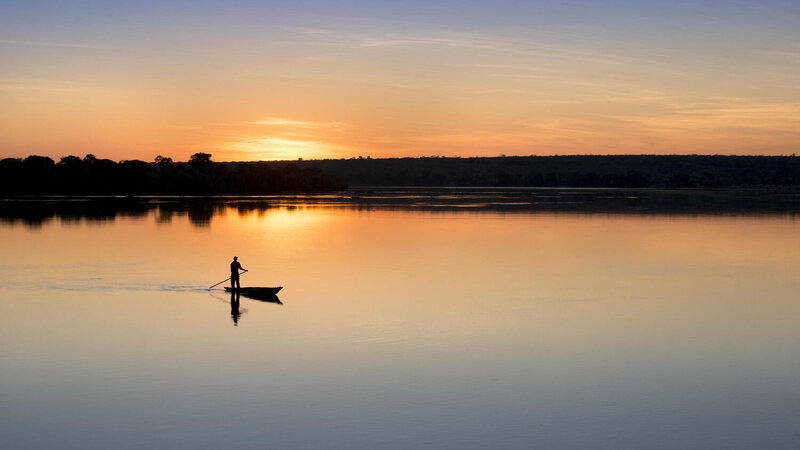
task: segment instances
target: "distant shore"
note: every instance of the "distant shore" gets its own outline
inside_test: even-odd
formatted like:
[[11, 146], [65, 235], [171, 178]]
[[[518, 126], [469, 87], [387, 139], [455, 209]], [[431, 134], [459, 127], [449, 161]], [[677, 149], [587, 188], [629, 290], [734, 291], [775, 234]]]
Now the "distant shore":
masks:
[[391, 195], [404, 193], [426, 195], [439, 195], [445, 193], [454, 195], [504, 193], [508, 194], [538, 192], [544, 193], [549, 192], [632, 192], [658, 194], [709, 195], [726, 195], [730, 194], [753, 195], [800, 195], [800, 185], [755, 185], [712, 187], [596, 187], [566, 186], [401, 186], [357, 185], [330, 192], [291, 192], [243, 195], [231, 194], [22, 194], [0, 195], [0, 200], [15, 201], [34, 200], [49, 201], [120, 200], [149, 201], [170, 200], [222, 200], [246, 200], [296, 198], [323, 198], [330, 197], [353, 198], [366, 194]]
[[[710, 188], [756, 186], [800, 186], [800, 158], [792, 156], [656, 155], [563, 155], [559, 156], [511, 156], [466, 158], [452, 157], [390, 158], [381, 159], [363, 158], [291, 161], [299, 167], [315, 167], [351, 186], [489, 187], [545, 187], [686, 188]], [[267, 164], [278, 167], [289, 162], [268, 162]]]
[[213, 162], [210, 154], [197, 153], [186, 163], [159, 156], [151, 163], [140, 161], [109, 161], [88, 155], [82, 159], [74, 156], [63, 157], [58, 163], [47, 157], [31, 156], [23, 159], [7, 158], [0, 161], [0, 195], [132, 195], [237, 196], [336, 192], [351, 188], [448, 188], [452, 189], [535, 188], [588, 188], [729, 189], [784, 190], [800, 188], [800, 158], [792, 156], [647, 155], [598, 156], [592, 155], [487, 157], [466, 158], [438, 157], [372, 159], [364, 158], [282, 161], [234, 162]]
[[152, 163], [135, 160], [117, 162], [88, 155], [83, 158], [72, 156], [63, 157], [56, 163], [52, 158], [33, 155], [23, 159], [9, 158], [0, 160], [0, 195], [140, 195], [252, 195], [285, 193], [289, 192], [320, 193], [342, 190], [347, 187], [342, 181], [324, 173], [317, 167], [299, 167], [293, 164], [274, 166], [259, 162], [230, 164], [213, 162], [209, 153], [195, 153], [187, 163], [174, 162], [168, 157], [157, 156]]

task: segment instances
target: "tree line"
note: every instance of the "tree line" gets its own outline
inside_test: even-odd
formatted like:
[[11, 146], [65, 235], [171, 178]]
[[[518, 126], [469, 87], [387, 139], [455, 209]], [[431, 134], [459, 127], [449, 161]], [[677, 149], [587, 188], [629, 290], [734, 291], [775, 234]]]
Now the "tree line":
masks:
[[382, 159], [362, 158], [297, 162], [302, 168], [304, 164], [313, 165], [343, 180], [350, 186], [432, 186], [468, 187], [481, 186], [510, 187], [615, 187], [711, 188], [715, 187], [800, 185], [800, 158], [793, 156], [730, 156], [708, 155], [565, 155], [558, 156], [479, 157], [469, 158], [445, 157], [397, 158]]
[[382, 159], [363, 158], [258, 162], [213, 162], [209, 153], [196, 153], [186, 162], [175, 162], [169, 157], [157, 156], [153, 162], [134, 160], [116, 162], [87, 155], [83, 158], [68, 155], [55, 162], [50, 157], [34, 156], [0, 159], [0, 194], [131, 195], [155, 194], [206, 195], [220, 194], [235, 195], [328, 192], [345, 189], [349, 186], [512, 187], [620, 187], [705, 188], [747, 186], [800, 186], [800, 158], [792, 156], [646, 155], [599, 156], [591, 155], [457, 158], [453, 157], [390, 158]]
[[144, 195], [148, 194], [213, 195], [254, 195], [263, 194], [328, 192], [346, 189], [346, 185], [340, 180], [323, 172], [313, 165], [299, 166], [295, 164], [273, 165], [261, 162], [219, 163], [211, 161], [211, 153], [196, 153], [186, 162], [175, 162], [169, 157], [157, 156], [153, 162], [130, 160], [117, 162], [107, 159], [99, 159], [90, 154], [82, 158], [75, 156], [64, 156], [57, 162], [48, 157], [31, 155], [25, 158], [8, 158], [0, 160], [0, 195], [36, 194], [87, 195]]

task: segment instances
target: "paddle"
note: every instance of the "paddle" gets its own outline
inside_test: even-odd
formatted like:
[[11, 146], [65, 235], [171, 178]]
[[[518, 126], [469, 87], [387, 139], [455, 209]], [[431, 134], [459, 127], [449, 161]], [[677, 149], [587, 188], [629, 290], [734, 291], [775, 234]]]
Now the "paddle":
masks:
[[[210, 290], [214, 287], [227, 281], [231, 279], [231, 277], [229, 277], [224, 280], [220, 281], [220, 282], [213, 285], [208, 288], [208, 290]], [[242, 268], [243, 272], [240, 272], [240, 275], [248, 271], [243, 269]]]

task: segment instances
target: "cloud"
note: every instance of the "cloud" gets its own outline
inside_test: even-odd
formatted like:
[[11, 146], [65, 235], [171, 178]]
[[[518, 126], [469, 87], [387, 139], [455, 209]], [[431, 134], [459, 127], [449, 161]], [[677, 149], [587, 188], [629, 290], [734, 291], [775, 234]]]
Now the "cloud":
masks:
[[223, 142], [218, 146], [224, 154], [229, 154], [234, 158], [242, 154], [246, 154], [253, 158], [271, 160], [291, 160], [299, 158], [320, 158], [331, 157], [345, 153], [343, 147], [331, 141], [330, 137], [342, 131], [347, 125], [342, 122], [321, 122], [290, 119], [278, 117], [267, 117], [260, 119], [243, 122], [245, 125], [256, 126], [243, 133], [221, 136]]
[[137, 52], [142, 50], [135, 48], [103, 45], [85, 44], [61, 42], [33, 41], [28, 40], [6, 39], [0, 39], [0, 45], [12, 45], [33, 46], [46, 47], [69, 48], [79, 49], [102, 50], [125, 51]]
[[301, 158], [322, 158], [329, 157], [342, 152], [338, 147], [325, 142], [311, 140], [289, 139], [285, 137], [269, 136], [241, 136], [223, 146], [224, 151], [236, 155], [246, 154], [259, 159], [290, 160]]
[[767, 56], [777, 60], [780, 62], [792, 64], [800, 64], [800, 51], [788, 51], [774, 50], [770, 50], [765, 53]]
[[329, 30], [319, 28], [307, 27], [303, 27], [305, 28], [300, 28], [299, 31], [301, 34], [312, 35], [324, 35], [329, 34], [332, 32]]
[[271, 118], [266, 118], [247, 122], [247, 124], [289, 128], [312, 130], [340, 131], [347, 126], [342, 122], [320, 122], [306, 121], [269, 117]]
[[0, 91], [36, 94], [45, 94], [49, 95], [58, 94], [73, 94], [104, 93], [121, 92], [120, 90], [102, 86], [95, 85], [83, 82], [78, 82], [67, 80], [43, 79], [0, 79]]
[[267, 127], [275, 128], [275, 135], [290, 136], [300, 136], [310, 138], [316, 138], [323, 137], [332, 133], [340, 133], [347, 125], [343, 122], [314, 122], [306, 120], [298, 120], [286, 119], [278, 117], [269, 117], [264, 119], [252, 120], [246, 123], [249, 125], [257, 125]]

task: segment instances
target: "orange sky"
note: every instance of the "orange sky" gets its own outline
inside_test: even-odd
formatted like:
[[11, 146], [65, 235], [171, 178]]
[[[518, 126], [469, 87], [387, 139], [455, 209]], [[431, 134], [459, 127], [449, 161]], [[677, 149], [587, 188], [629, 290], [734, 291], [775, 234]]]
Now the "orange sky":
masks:
[[90, 153], [103, 158], [152, 160], [157, 153], [181, 161], [197, 151], [212, 153], [214, 160], [419, 156], [470, 156], [574, 154], [793, 154], [800, 145], [800, 12], [780, 2], [702, 7], [655, 1], [636, 9], [627, 1], [613, 1], [604, 6], [560, 7], [500, 3], [491, 8], [477, 4], [456, 15], [448, 12], [448, 2], [413, 5], [401, 12], [380, 1], [374, 7], [345, 2], [349, 12], [332, 11], [319, 2], [262, 7], [247, 3], [197, 7], [187, 4], [159, 10], [155, 3], [124, 7], [92, 2], [66, 10], [44, 1], [38, 8], [19, 6], [0, 20], [0, 138], [0, 157], [84, 155]]

